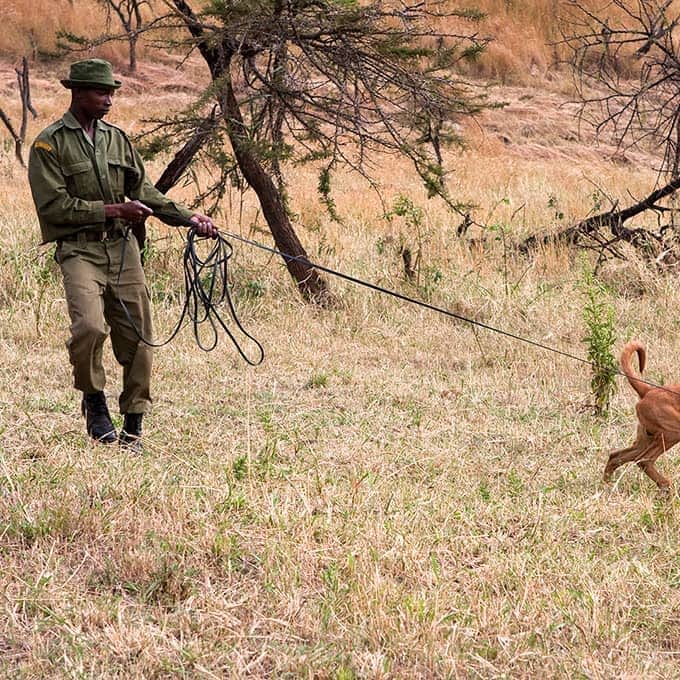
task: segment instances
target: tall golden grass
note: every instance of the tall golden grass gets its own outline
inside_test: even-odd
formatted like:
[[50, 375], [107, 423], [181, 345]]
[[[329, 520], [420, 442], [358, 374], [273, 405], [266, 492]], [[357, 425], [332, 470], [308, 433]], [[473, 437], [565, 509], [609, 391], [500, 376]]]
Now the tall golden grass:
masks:
[[[47, 249], [38, 247], [38, 229], [25, 177], [9, 148], [1, 148], [0, 164], [0, 676], [10, 678], [458, 678], [677, 678], [680, 632], [680, 504], [676, 491], [663, 498], [633, 465], [608, 489], [600, 481], [607, 450], [626, 444], [634, 432], [633, 393], [623, 383], [608, 420], [594, 418], [589, 408], [589, 371], [580, 364], [336, 281], [331, 283], [342, 304], [326, 311], [302, 304], [280, 262], [238, 245], [233, 268], [235, 298], [245, 326], [264, 342], [268, 358], [257, 370], [245, 367], [225, 342], [212, 354], [200, 353], [188, 332], [156, 354], [154, 411], [146, 420], [146, 456], [91, 444], [85, 437], [64, 344], [69, 324], [58, 271]], [[450, 159], [455, 196], [475, 202], [489, 228], [470, 243], [456, 236], [458, 218], [427, 197], [407, 167], [390, 162], [380, 180], [388, 203], [403, 193], [424, 210], [420, 232], [403, 219], [386, 222], [375, 194], [353, 175], [338, 175], [334, 194], [346, 224], [331, 223], [315, 196], [316, 175], [297, 168], [289, 190], [299, 232], [313, 259], [575, 354], [584, 355], [581, 280], [594, 261], [588, 254], [547, 247], [528, 260], [508, 246], [522, 235], [572, 222], [591, 210], [598, 185], [623, 202], [645, 193], [654, 179], [650, 157], [611, 162], [612, 148], [576, 139], [572, 111], [553, 94], [512, 87], [499, 95], [511, 102], [503, 112], [489, 112], [467, 152]], [[661, 275], [632, 256], [602, 270], [620, 342], [634, 335], [648, 345], [651, 379], [677, 378], [680, 338], [673, 312], [680, 304], [677, 276]], [[154, 244], [147, 270], [161, 338], [179, 314], [181, 235], [152, 224]], [[126, 87], [117, 96], [112, 121], [134, 131], [141, 117], [183, 105], [181, 93]], [[225, 201], [220, 227], [264, 239], [262, 220], [252, 196], [232, 193]], [[33, 95], [41, 120], [32, 123], [32, 133], [64, 111], [68, 94], [37, 68]], [[399, 249], [402, 243], [422, 249], [418, 285], [405, 281]], [[118, 368], [107, 346], [110, 404], [121, 388]], [[659, 462], [669, 477], [680, 477], [677, 453]], [[148, 168], [157, 177], [162, 160]]]
[[46, 0], [5, 0], [0, 9], [0, 19], [4, 28], [0, 35], [0, 54], [11, 57], [24, 56], [36, 58], [54, 53], [56, 48], [56, 35], [59, 30], [66, 30], [90, 36], [97, 35], [105, 24], [105, 14], [96, 2], [84, 2], [77, 0], [73, 2]]
[[[556, 37], [555, 23], [556, 9], [560, 3], [553, 0], [528, 0], [524, 2], [507, 2], [503, 0], [472, 0], [468, 2], [451, 3], [460, 6], [473, 6], [487, 13], [488, 17], [479, 27], [480, 33], [494, 38], [486, 53], [473, 70], [477, 74], [505, 81], [525, 82], [538, 75], [545, 75], [555, 57], [555, 48], [550, 44]], [[14, 58], [25, 55], [35, 57], [48, 56], [56, 51], [56, 31], [65, 30], [91, 37], [99, 35], [106, 30], [106, 14], [100, 5], [93, 0], [54, 1], [50, 0], [4, 0], [0, 9], [0, 18], [5, 29], [0, 34], [0, 55]], [[126, 48], [124, 43], [115, 43], [98, 48], [97, 53], [112, 60], [121, 67], [125, 64]], [[112, 27], [119, 30], [114, 18]], [[144, 40], [139, 48], [144, 51]]]
[[[154, 410], [146, 420], [146, 456], [93, 445], [85, 437], [65, 347], [69, 323], [58, 269], [40, 239], [25, 175], [9, 144], [0, 150], [0, 676], [10, 678], [444, 678], [675, 678], [680, 654], [680, 501], [676, 490], [664, 498], [633, 465], [609, 489], [600, 482], [607, 450], [626, 445], [634, 433], [634, 394], [623, 382], [607, 421], [591, 415], [588, 367], [332, 279], [340, 304], [324, 311], [301, 303], [281, 262], [237, 244], [233, 272], [235, 300], [245, 326], [266, 345], [267, 361], [257, 369], [246, 368], [224, 341], [212, 355], [199, 352], [188, 331], [156, 354]], [[653, 157], [579, 137], [573, 108], [552, 91], [512, 86], [497, 93], [509, 106], [485, 113], [467, 133], [470, 149], [449, 159], [453, 195], [478, 205], [476, 215], [490, 227], [457, 237], [459, 218], [428, 198], [408, 167], [390, 161], [379, 179], [387, 205], [403, 194], [424, 211], [419, 228], [399, 217], [388, 222], [376, 197], [356, 176], [338, 173], [333, 193], [345, 224], [332, 223], [318, 201], [314, 170], [296, 168], [289, 191], [299, 233], [312, 259], [576, 355], [585, 355], [581, 283], [595, 256], [551, 246], [526, 259], [510, 246], [529, 233], [555, 229], [583, 218], [606, 193], [622, 203], [646, 193], [655, 180]], [[673, 313], [680, 305], [677, 274], [661, 274], [628, 252], [628, 261], [610, 262], [600, 270], [620, 341], [637, 336], [649, 349], [651, 380], [678, 380], [680, 341]], [[117, 96], [111, 121], [134, 133], [141, 119], [183, 107], [201, 82], [148, 62]], [[159, 338], [169, 332], [179, 312], [181, 235], [154, 223], [148, 273]], [[507, 18], [509, 55], [491, 74], [501, 79], [528, 63], [523, 36], [534, 35], [537, 56], [549, 32], [551, 3], [479, 3]], [[34, 66], [33, 99], [41, 118], [30, 122], [29, 139], [66, 109], [69, 96], [40, 62]], [[264, 240], [266, 232], [254, 198], [230, 190], [219, 227]], [[404, 279], [400, 246], [421, 250], [418, 281]], [[110, 404], [120, 389], [119, 369], [107, 346]], [[678, 456], [672, 452], [659, 461], [666, 475], [679, 479]], [[172, 195], [189, 201], [193, 190], [182, 186]], [[147, 168], [157, 178], [165, 158]], [[143, 85], [150, 74], [157, 76], [153, 91]], [[13, 81], [8, 62], [0, 75]]]

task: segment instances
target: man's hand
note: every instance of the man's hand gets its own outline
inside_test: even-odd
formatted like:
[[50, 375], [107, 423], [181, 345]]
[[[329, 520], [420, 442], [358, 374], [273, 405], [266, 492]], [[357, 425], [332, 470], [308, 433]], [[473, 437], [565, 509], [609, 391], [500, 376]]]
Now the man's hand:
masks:
[[118, 204], [110, 204], [105, 206], [105, 217], [119, 218], [131, 223], [136, 223], [141, 222], [147, 217], [153, 214], [153, 210], [140, 201], [135, 200]]
[[218, 232], [217, 228], [210, 217], [197, 213], [196, 213], [191, 217], [191, 221], [195, 223], [197, 228], [197, 232], [200, 236], [204, 236], [214, 238], [217, 236]]

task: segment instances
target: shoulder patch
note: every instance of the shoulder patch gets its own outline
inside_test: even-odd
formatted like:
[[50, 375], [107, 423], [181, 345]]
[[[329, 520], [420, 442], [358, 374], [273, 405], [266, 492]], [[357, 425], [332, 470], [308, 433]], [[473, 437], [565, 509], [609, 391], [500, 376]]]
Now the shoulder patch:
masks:
[[54, 148], [47, 142], [42, 140], [39, 140], [34, 143], [34, 148], [38, 149], [42, 149], [48, 152], [54, 152]]

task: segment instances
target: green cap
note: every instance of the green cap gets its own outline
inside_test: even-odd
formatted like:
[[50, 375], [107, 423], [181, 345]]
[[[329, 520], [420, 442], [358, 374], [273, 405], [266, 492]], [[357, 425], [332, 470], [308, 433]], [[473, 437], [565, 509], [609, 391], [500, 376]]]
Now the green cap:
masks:
[[102, 59], [88, 59], [73, 63], [70, 68], [69, 78], [60, 81], [64, 87], [70, 89], [79, 87], [84, 88], [106, 88], [117, 89], [122, 85], [121, 81], [115, 80], [113, 77], [112, 65], [107, 61]]

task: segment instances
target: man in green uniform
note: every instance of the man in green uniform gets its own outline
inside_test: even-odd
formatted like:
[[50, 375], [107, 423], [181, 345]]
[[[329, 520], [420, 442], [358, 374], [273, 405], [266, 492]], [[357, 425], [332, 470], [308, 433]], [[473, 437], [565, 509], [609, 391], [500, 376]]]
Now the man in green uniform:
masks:
[[[209, 217], [193, 212], [171, 200], [154, 188], [148, 179], [141, 159], [123, 130], [102, 121], [110, 110], [114, 93], [122, 83], [113, 78], [111, 63], [100, 59], [90, 59], [71, 64], [69, 78], [60, 82], [71, 91], [71, 105], [65, 115], [40, 133], [31, 147], [29, 162], [29, 180], [40, 224], [43, 243], [57, 242], [55, 257], [61, 268], [71, 325], [71, 336], [67, 344], [76, 388], [83, 392], [82, 408], [88, 433], [95, 440], [106, 443], [119, 442], [132, 450], [141, 451], [142, 417], [151, 404], [150, 383], [152, 356], [150, 347], [141, 341], [138, 334], [150, 341], [152, 334], [150, 302], [136, 238], [125, 238], [128, 226], [142, 221], [156, 210], [165, 223], [177, 226], [191, 219], [202, 236], [216, 236], [217, 230]], [[115, 358], [123, 368], [123, 389], [118, 403], [125, 419], [119, 438], [111, 421], [103, 390], [106, 378], [102, 363], [102, 349], [105, 338], [110, 334]], [[125, 313], [120, 301], [124, 303], [131, 319]]]

